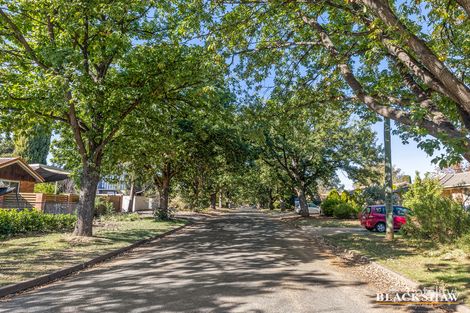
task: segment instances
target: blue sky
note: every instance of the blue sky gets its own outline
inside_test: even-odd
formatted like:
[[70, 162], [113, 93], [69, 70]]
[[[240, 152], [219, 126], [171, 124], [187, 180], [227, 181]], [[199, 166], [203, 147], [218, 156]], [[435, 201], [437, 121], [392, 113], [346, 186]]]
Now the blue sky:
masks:
[[[403, 144], [400, 138], [396, 135], [392, 135], [392, 161], [393, 165], [401, 169], [404, 174], [410, 175], [414, 180], [415, 172], [418, 171], [422, 174], [435, 171], [437, 165], [431, 162], [432, 157], [428, 156], [425, 152], [417, 147], [416, 142], [412, 141], [408, 144]], [[377, 143], [383, 145], [383, 122], [378, 122], [371, 127], [377, 133], [378, 141]], [[344, 185], [346, 189], [352, 189], [352, 181], [347, 178], [343, 173], [339, 173], [339, 177]], [[392, 128], [394, 128], [394, 122], [392, 121]]]

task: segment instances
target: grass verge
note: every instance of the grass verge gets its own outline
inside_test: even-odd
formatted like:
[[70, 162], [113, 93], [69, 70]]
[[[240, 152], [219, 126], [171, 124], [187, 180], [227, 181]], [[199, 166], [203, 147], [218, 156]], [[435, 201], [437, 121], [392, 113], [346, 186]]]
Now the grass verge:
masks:
[[94, 237], [90, 238], [75, 237], [68, 233], [30, 234], [0, 241], [0, 286], [12, 284], [33, 278], [84, 262], [98, 256], [129, 245], [139, 240], [150, 238], [185, 224], [185, 221], [156, 221], [151, 217], [134, 220], [120, 221], [119, 220], [97, 221], [94, 227]]
[[284, 219], [284, 221], [298, 228], [306, 226], [317, 227], [324, 227], [347, 228], [359, 228], [361, 227], [360, 223], [358, 219], [336, 219], [338, 218], [320, 216], [312, 216], [305, 218], [298, 216]]
[[354, 233], [343, 233], [339, 234], [325, 235], [326, 239], [336, 246], [355, 251], [370, 258], [378, 263], [387, 267], [417, 282], [426, 286], [441, 286], [452, 289], [455, 288], [459, 293], [459, 298], [464, 300], [468, 306], [470, 303], [470, 238], [465, 237], [453, 244], [440, 245], [429, 241], [420, 240], [420, 241], [403, 238], [400, 234], [396, 234], [396, 239], [392, 242], [385, 241], [384, 234], [371, 232], [362, 234]]

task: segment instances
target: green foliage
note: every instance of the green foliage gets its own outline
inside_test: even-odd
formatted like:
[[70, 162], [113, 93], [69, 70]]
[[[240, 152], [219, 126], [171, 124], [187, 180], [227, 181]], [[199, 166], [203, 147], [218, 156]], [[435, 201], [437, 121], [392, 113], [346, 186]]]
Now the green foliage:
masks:
[[[123, 150], [129, 155], [128, 145], [115, 149], [120, 144], [128, 144], [123, 140], [115, 140], [118, 136], [140, 140], [148, 136], [136, 137], [136, 130], [146, 129], [148, 125], [159, 125], [164, 119], [159, 118], [161, 111], [171, 106], [177, 111], [183, 103], [195, 104], [204, 102], [213, 95], [225, 73], [226, 68], [225, 59], [213, 51], [209, 51], [202, 45], [190, 42], [188, 34], [198, 23], [188, 20], [195, 12], [178, 2], [156, 1], [122, 0], [107, 3], [99, 0], [83, 1], [44, 0], [32, 1], [17, 1], [6, 2], [0, 9], [0, 25], [4, 31], [0, 43], [2, 71], [2, 83], [0, 87], [0, 129], [11, 129], [15, 132], [40, 124], [50, 126], [58, 138], [54, 151], [55, 161], [80, 177], [80, 188], [95, 189], [100, 175], [117, 163], [111, 151]], [[77, 213], [81, 222], [77, 234], [91, 236], [90, 213], [94, 210], [91, 199], [81, 199], [83, 206]], [[145, 153], [133, 152], [135, 156], [142, 157], [153, 153], [152, 148], [164, 143], [164, 135], [159, 140], [154, 142], [152, 147], [145, 145]], [[192, 114], [204, 115], [204, 110], [199, 106]], [[92, 192], [85, 192], [82, 197], [91, 197]]]
[[345, 191], [343, 191], [340, 195], [337, 190], [333, 188], [329, 193], [327, 197], [321, 204], [321, 208], [324, 215], [329, 216], [333, 216], [337, 218], [349, 218], [353, 217], [358, 213], [361, 208], [360, 202], [355, 194], [352, 195]]
[[0, 209], [0, 235], [7, 236], [29, 232], [46, 232], [69, 231], [73, 229], [77, 219], [75, 215], [65, 214], [47, 214], [35, 209], [18, 211], [14, 209]]
[[94, 213], [95, 217], [100, 217], [98, 218], [115, 215], [116, 214], [116, 210], [115, 210], [112, 202], [102, 197], [96, 197], [95, 204], [95, 211]]
[[6, 132], [7, 133], [0, 133], [0, 157], [9, 157], [13, 155], [14, 148], [14, 144], [12, 139], [10, 133]]
[[28, 163], [33, 164], [37, 163], [42, 164], [46, 164], [51, 140], [51, 131], [44, 126], [36, 124], [32, 128], [25, 130], [20, 130], [15, 133], [14, 140], [14, 149], [13, 154], [22, 158]]
[[115, 212], [111, 214], [105, 214], [101, 216], [100, 215], [100, 220], [105, 221], [114, 221], [118, 222], [133, 221], [137, 221], [141, 219], [140, 215], [137, 213], [117, 213]]
[[325, 200], [321, 202], [320, 206], [322, 210], [322, 213], [327, 216], [333, 216], [335, 208], [341, 203], [341, 199], [340, 195], [336, 189], [332, 189], [328, 194]]
[[407, 223], [403, 228], [404, 232], [412, 237], [429, 239], [440, 242], [450, 242], [455, 240], [463, 234], [470, 232], [470, 217], [460, 204], [447, 197], [443, 196], [442, 192], [442, 188], [438, 181], [428, 176], [422, 179], [417, 175], [414, 183], [409, 191], [404, 196], [403, 205], [411, 210], [411, 214], [408, 217]]
[[333, 216], [337, 218], [345, 219], [353, 217], [356, 212], [355, 208], [348, 203], [346, 202], [341, 202], [335, 207], [333, 212]]
[[154, 210], [154, 218], [158, 221], [167, 221], [173, 219], [174, 215], [174, 210], [170, 207], [166, 209], [160, 208], [158, 208]]
[[385, 195], [385, 188], [382, 186], [377, 185], [373, 184], [375, 185], [368, 186], [362, 190], [361, 195], [363, 200], [366, 205], [380, 204], [384, 203]]
[[341, 202], [340, 200], [336, 199], [331, 199], [327, 198], [320, 204], [323, 214], [326, 216], [333, 216], [334, 214], [335, 209]]
[[[371, 131], [367, 121], [360, 121], [351, 116], [352, 112], [348, 104], [335, 101], [324, 102], [323, 95], [313, 89], [289, 93], [274, 93], [268, 101], [261, 100], [243, 113], [247, 116], [245, 123], [250, 132], [250, 138], [262, 161], [268, 165], [274, 173], [281, 173], [277, 180], [285, 180], [282, 185], [294, 190], [299, 198], [317, 195], [319, 185], [330, 186], [337, 180], [337, 171], [342, 170], [351, 178], [359, 180], [363, 177], [368, 175], [369, 171], [377, 162], [379, 149], [375, 142], [375, 134]], [[309, 99], [307, 104], [305, 99]]]
[[[399, 132], [405, 142], [413, 138], [420, 142], [418, 146], [431, 155], [433, 151], [441, 150], [444, 142], [449, 158], [470, 158], [468, 133], [470, 124], [461, 122], [469, 119], [470, 110], [468, 106], [470, 75], [459, 75], [468, 71], [469, 64], [468, 31], [468, 6], [457, 4], [463, 1], [347, 1], [335, 0], [331, 1], [290, 2], [274, 1], [223, 3], [211, 6], [210, 25], [215, 36], [210, 38], [211, 44], [230, 53], [236, 53], [241, 59], [236, 68], [241, 77], [250, 79], [248, 85], [257, 90], [273, 80], [279, 89], [297, 90], [312, 86], [332, 99], [337, 98], [351, 99], [353, 93], [356, 97], [352, 100], [358, 104], [358, 114], [365, 118], [375, 118], [366, 110], [385, 115], [389, 114], [397, 123]], [[424, 92], [432, 106], [422, 106]], [[446, 125], [435, 121], [435, 115], [445, 119]], [[428, 133], [436, 138], [427, 137]]]
[[52, 183], [39, 183], [35, 184], [34, 188], [34, 192], [37, 193], [43, 193], [50, 194], [54, 194], [56, 189], [56, 184], [51, 182]]

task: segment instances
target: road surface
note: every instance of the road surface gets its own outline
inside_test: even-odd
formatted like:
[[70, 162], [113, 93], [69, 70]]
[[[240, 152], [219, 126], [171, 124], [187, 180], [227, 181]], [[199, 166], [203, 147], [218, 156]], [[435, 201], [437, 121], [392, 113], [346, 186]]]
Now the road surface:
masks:
[[241, 212], [203, 220], [177, 233], [135, 250], [131, 253], [43, 288], [19, 295], [6, 302], [0, 302], [0, 312], [190, 312], [280, 312], [284, 313], [311, 312], [396, 312], [402, 308], [374, 305], [375, 290], [333, 263], [335, 258], [323, 252], [307, 235], [272, 218], [252, 212]]

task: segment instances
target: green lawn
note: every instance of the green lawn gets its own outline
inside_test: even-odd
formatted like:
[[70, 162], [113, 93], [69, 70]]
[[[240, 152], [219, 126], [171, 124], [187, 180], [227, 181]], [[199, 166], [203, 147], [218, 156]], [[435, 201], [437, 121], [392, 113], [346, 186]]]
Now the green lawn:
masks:
[[136, 241], [152, 237], [182, 225], [185, 221], [156, 222], [153, 218], [142, 218], [132, 221], [99, 221], [94, 228], [94, 238], [75, 237], [67, 233], [34, 234], [11, 238], [0, 241], [0, 286], [11, 284], [34, 278], [66, 267], [75, 265], [111, 251], [131, 244]]
[[356, 251], [395, 271], [400, 273], [407, 277], [424, 285], [429, 286], [439, 285], [457, 289], [467, 304], [470, 304], [470, 240], [463, 239], [456, 243], [451, 245], [441, 245], [427, 241], [414, 241], [404, 238], [399, 234], [396, 235], [396, 239], [392, 242], [388, 242], [384, 240], [384, 234], [370, 232], [363, 234], [342, 234], [326, 235], [327, 240], [339, 247]]

